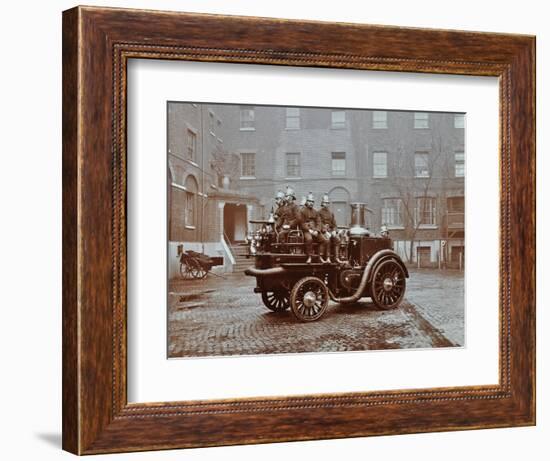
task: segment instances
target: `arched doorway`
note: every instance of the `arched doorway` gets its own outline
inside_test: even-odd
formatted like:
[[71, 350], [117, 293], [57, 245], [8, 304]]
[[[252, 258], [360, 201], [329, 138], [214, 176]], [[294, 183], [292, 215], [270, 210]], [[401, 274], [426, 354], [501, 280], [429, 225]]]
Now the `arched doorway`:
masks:
[[331, 209], [334, 214], [336, 221], [338, 226], [348, 226], [350, 222], [350, 194], [345, 188], [341, 187], [336, 187], [329, 192], [329, 196], [331, 204]]

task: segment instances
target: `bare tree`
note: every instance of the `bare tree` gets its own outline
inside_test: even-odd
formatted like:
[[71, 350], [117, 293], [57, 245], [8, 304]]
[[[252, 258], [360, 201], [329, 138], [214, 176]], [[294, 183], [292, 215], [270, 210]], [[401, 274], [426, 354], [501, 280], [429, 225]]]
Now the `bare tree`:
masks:
[[240, 165], [240, 159], [239, 155], [225, 150], [219, 146], [216, 146], [212, 154], [210, 165], [220, 178], [228, 178], [228, 181], [235, 178], [238, 174]]
[[403, 225], [406, 241], [410, 242], [408, 254], [405, 255], [408, 263], [413, 262], [413, 243], [419, 230], [428, 218], [436, 224], [442, 223], [442, 207], [437, 205], [434, 180], [445, 161], [445, 148], [441, 134], [436, 125], [432, 131], [432, 137], [429, 150], [414, 152], [412, 156], [403, 144], [398, 145], [395, 161], [393, 166], [395, 174], [391, 175], [393, 187], [396, 193], [396, 198], [400, 200]]

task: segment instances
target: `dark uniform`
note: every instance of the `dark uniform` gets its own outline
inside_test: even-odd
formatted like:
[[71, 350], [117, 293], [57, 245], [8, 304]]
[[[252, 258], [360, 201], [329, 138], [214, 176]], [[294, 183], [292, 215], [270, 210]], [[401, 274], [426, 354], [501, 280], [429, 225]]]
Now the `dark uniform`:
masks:
[[284, 194], [282, 191], [278, 191], [275, 198], [275, 205], [274, 210], [272, 207], [273, 216], [276, 223], [279, 217], [280, 213], [279, 209], [280, 210], [284, 205]]
[[278, 238], [279, 242], [286, 242], [288, 238], [288, 234], [290, 230], [294, 229], [299, 223], [299, 211], [297, 206], [294, 202], [290, 202], [283, 205], [278, 208], [277, 212], [278, 218], [276, 223], [276, 227], [278, 234], [279, 232]]
[[327, 207], [323, 207], [318, 211], [320, 218], [323, 231], [327, 232], [337, 231], [337, 226], [333, 212]]
[[282, 210], [284, 206], [283, 204], [275, 206], [275, 208], [273, 214], [274, 220], [275, 218], [275, 223], [277, 223], [282, 213]]
[[312, 250], [312, 245], [313, 241], [319, 243], [319, 253], [321, 257], [326, 256], [326, 247], [328, 242], [322, 232], [320, 215], [315, 209], [304, 206], [300, 212], [300, 225], [304, 235], [305, 253], [308, 257], [311, 256]]
[[334, 214], [328, 207], [322, 206], [318, 212], [320, 217], [321, 223], [321, 227], [324, 233], [330, 233], [330, 242], [331, 256], [333, 256], [337, 259], [339, 259], [339, 255], [340, 239], [337, 232], [338, 231], [337, 226], [335, 219]]

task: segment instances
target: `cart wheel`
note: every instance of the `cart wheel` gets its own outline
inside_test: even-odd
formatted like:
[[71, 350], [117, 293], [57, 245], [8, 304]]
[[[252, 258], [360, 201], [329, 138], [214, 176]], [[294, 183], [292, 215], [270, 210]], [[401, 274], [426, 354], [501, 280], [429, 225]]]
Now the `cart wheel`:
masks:
[[371, 296], [374, 303], [378, 308], [386, 310], [396, 308], [402, 300], [404, 296], [406, 285], [406, 278], [402, 267], [395, 259], [389, 259], [381, 263], [375, 270], [372, 281], [371, 288]]
[[309, 276], [298, 281], [294, 286], [291, 292], [290, 299], [291, 307], [294, 314], [298, 319], [304, 322], [314, 321], [320, 318], [325, 312], [328, 306], [329, 297], [328, 290], [325, 284], [320, 278]]
[[192, 266], [185, 262], [180, 262], [180, 274], [182, 278], [187, 280], [193, 277], [192, 272]]
[[262, 292], [262, 300], [265, 306], [269, 309], [274, 312], [282, 312], [286, 310], [290, 307], [290, 302], [288, 290], [280, 289], [273, 292]]
[[197, 263], [191, 270], [191, 271], [193, 278], [198, 279], [202, 279], [207, 276], [208, 271], [199, 264]]

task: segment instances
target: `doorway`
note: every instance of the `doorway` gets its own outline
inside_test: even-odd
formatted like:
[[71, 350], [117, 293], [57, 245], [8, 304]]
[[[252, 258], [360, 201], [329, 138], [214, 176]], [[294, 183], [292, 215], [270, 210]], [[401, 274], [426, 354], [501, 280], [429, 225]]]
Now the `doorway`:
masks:
[[331, 204], [332, 210], [334, 214], [336, 222], [338, 226], [349, 226], [349, 206], [347, 202], [340, 201], [336, 201]]
[[418, 266], [421, 267], [431, 267], [431, 247], [427, 246], [418, 246], [417, 249], [417, 258]]
[[329, 196], [331, 204], [331, 209], [334, 214], [336, 222], [338, 226], [349, 226], [350, 222], [350, 194], [345, 188], [341, 187], [336, 187], [329, 192]]
[[224, 234], [229, 243], [241, 242], [245, 240], [247, 229], [247, 207], [243, 204], [232, 204], [228, 203], [224, 205], [223, 220], [223, 224]]

